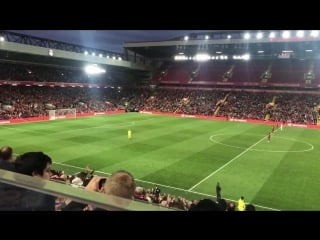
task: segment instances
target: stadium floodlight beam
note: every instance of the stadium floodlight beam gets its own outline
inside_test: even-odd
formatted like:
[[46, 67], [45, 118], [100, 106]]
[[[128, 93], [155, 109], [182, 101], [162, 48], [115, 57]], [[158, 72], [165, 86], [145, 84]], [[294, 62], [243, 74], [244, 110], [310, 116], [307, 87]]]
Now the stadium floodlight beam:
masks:
[[244, 35], [244, 39], [248, 40], [249, 38], [250, 40], [251, 35], [250, 37], [250, 33], [245, 33]]
[[300, 30], [296, 32], [296, 36], [299, 38], [305, 37], [304, 36], [304, 31], [302, 30]]
[[269, 37], [269, 38], [273, 39], [271, 38], [275, 38], [275, 32], [270, 32]]
[[94, 75], [104, 73], [106, 72], [106, 70], [100, 67], [96, 64], [91, 64], [93, 65], [87, 65], [84, 69], [85, 72], [90, 75]]
[[244, 54], [242, 57], [243, 60], [250, 60], [250, 54]]
[[313, 37], [318, 37], [319, 35], [319, 31], [317, 30], [312, 30], [310, 34], [312, 38]]
[[188, 60], [188, 57], [184, 55], [176, 55], [175, 57], [174, 55], [174, 60], [177, 61], [183, 61]]
[[258, 32], [256, 36], [257, 39], [262, 39], [263, 37], [263, 33], [262, 32]]
[[282, 38], [286, 39], [290, 38], [290, 31], [283, 31], [282, 36]]
[[206, 61], [210, 60], [210, 56], [207, 54], [196, 54], [193, 58], [193, 60], [198, 61]]

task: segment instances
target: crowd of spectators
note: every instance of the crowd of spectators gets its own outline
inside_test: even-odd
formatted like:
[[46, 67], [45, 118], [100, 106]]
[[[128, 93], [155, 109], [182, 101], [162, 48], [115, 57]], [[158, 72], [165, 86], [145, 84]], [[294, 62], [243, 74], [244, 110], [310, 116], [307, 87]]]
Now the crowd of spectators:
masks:
[[316, 124], [314, 110], [314, 106], [319, 104], [319, 96], [306, 95], [286, 94], [278, 94], [276, 101], [276, 107], [273, 108], [270, 115], [272, 117], [269, 119], [276, 121], [282, 121], [290, 123], [309, 124]]
[[100, 89], [80, 88], [67, 88], [55, 87], [21, 86], [1, 85], [0, 88], [1, 93], [0, 96], [0, 120], [34, 117], [48, 116], [48, 110], [72, 108], [76, 108], [78, 113], [96, 112], [111, 111], [119, 108], [120, 107], [114, 104], [120, 102], [119, 96], [115, 89], [110, 88], [106, 89], [103, 89], [103, 96], [99, 90]]
[[[290, 123], [307, 124], [316, 124], [315, 113], [314, 107], [320, 102], [320, 95], [298, 94], [290, 93], [280, 94], [261, 92], [231, 91], [218, 91], [182, 90], [169, 90], [159, 89], [153, 92], [145, 90], [138, 92], [130, 98], [130, 106], [135, 109], [147, 111], [156, 111], [183, 114], [212, 116], [214, 115], [222, 117], [244, 119], [265, 120], [268, 113], [270, 120]], [[275, 102], [272, 101], [275, 97]]]
[[[320, 102], [318, 95], [300, 94], [301, 95], [287, 93], [285, 94], [262, 93], [241, 91], [232, 92], [207, 90], [176, 90], [158, 89], [154, 91], [143, 89], [129, 89], [105, 88], [101, 89], [97, 88], [82, 88], [34, 86], [22, 86], [0, 85], [0, 120], [4, 120], [20, 118], [48, 116], [48, 110], [57, 109], [76, 108], [77, 113], [102, 112], [116, 110], [122, 108], [133, 109], [136, 111], [153, 111], [182, 114], [212, 116], [214, 115], [229, 118], [265, 120], [268, 113], [270, 120], [292, 123], [305, 124], [316, 124], [315, 113], [314, 107]], [[276, 102], [272, 102], [274, 97]]]

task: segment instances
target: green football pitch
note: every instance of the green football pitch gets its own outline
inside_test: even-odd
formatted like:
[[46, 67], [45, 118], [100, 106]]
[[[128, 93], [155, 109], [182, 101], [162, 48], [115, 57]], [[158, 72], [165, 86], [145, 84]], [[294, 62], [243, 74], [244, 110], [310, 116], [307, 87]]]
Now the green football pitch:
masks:
[[[134, 113], [126, 113], [115, 115], [110, 115], [73, 119], [0, 126], [0, 145], [9, 145], [13, 147], [16, 155], [29, 151], [42, 151], [49, 155], [54, 161], [53, 168], [57, 170], [64, 170], [68, 174], [72, 174], [82, 171], [88, 164], [94, 169], [96, 174], [105, 176], [121, 168], [130, 171], [136, 179], [138, 185], [148, 188], [158, 185], [162, 192], [166, 192], [176, 196], [183, 196], [189, 199], [215, 198], [215, 185], [218, 180], [222, 186], [221, 196], [229, 201], [236, 201], [243, 195], [247, 203], [253, 203], [258, 210], [320, 210], [320, 131], [303, 128], [284, 127], [282, 131], [277, 129], [268, 143], [267, 135], [272, 129], [271, 125], [252, 124], [173, 117]], [[128, 140], [127, 131], [132, 129], [132, 139]]]

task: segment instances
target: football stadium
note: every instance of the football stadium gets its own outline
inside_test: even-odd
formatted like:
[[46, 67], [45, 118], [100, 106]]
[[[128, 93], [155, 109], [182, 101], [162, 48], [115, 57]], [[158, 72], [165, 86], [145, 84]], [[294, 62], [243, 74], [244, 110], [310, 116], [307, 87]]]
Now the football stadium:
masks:
[[0, 193], [0, 211], [17, 210], [38, 211], [42, 210], [65, 211], [122, 210], [155, 211], [301, 211], [320, 210], [320, 194], [318, 188], [320, 184], [320, 117], [320, 88], [319, 31], [314, 30], [302, 31], [248, 31], [242, 30], [193, 33], [164, 41], [140, 42], [127, 42], [123, 44], [123, 54], [4, 31], [0, 31]]

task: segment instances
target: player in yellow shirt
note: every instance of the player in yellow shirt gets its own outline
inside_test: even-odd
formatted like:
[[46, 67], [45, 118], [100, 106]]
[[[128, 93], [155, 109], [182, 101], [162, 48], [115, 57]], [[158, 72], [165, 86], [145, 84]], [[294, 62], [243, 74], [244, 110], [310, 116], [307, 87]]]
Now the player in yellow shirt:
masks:
[[128, 130], [128, 139], [130, 140], [132, 137], [132, 131], [130, 130]]

